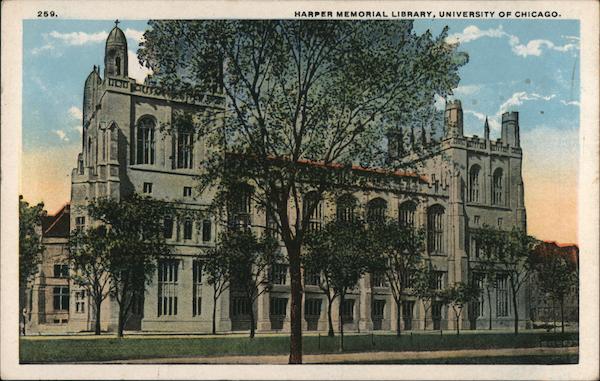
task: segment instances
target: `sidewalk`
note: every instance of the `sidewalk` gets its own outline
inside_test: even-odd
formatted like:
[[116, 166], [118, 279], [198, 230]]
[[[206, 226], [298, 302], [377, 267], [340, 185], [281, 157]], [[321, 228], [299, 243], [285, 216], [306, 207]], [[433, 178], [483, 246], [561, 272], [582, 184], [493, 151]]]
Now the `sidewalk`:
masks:
[[[569, 347], [567, 348], [516, 348], [477, 350], [433, 351], [409, 352], [375, 352], [304, 355], [302, 360], [306, 364], [327, 364], [345, 362], [351, 362], [355, 363], [364, 362], [372, 363], [376, 361], [388, 362], [394, 360], [427, 359], [444, 359], [458, 357], [485, 357], [492, 356], [496, 357], [507, 356], [538, 355], [555, 355], [578, 354], [579, 347]], [[103, 363], [128, 364], [288, 364], [288, 355], [271, 355], [269, 356], [232, 356], [210, 357], [183, 357], [127, 360], [109, 361]]]

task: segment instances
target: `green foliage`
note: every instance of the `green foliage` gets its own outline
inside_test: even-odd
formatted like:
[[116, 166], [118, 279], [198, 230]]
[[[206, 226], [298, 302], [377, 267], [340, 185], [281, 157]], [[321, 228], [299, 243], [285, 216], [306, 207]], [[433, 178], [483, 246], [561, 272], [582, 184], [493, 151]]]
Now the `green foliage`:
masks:
[[476, 285], [470, 282], [468, 283], [458, 282], [442, 291], [440, 295], [443, 303], [451, 306], [454, 312], [456, 321], [456, 328], [457, 336], [460, 332], [460, 317], [465, 306], [475, 301], [479, 298], [481, 291]]
[[41, 256], [45, 249], [41, 241], [42, 218], [46, 215], [43, 202], [31, 207], [28, 202], [24, 201], [22, 196], [19, 196], [19, 286], [23, 291], [27, 283], [36, 272], [37, 267], [41, 260]]

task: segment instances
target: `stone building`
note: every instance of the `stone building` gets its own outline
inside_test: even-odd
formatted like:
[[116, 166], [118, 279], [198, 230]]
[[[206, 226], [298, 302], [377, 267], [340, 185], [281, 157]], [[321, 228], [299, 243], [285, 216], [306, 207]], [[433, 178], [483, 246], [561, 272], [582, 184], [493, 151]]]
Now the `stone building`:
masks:
[[[202, 159], [211, 148], [181, 121], [184, 114], [200, 120], [204, 114], [222, 111], [224, 99], [217, 95], [205, 95], [190, 99], [174, 99], [164, 96], [148, 83], [140, 84], [128, 77], [127, 42], [123, 33], [116, 25], [106, 40], [104, 74], [95, 66], [85, 81], [84, 90], [82, 150], [72, 174], [70, 213], [70, 228], [82, 227], [90, 223], [85, 207], [93, 197], [111, 196], [116, 198], [135, 192], [171, 202], [182, 208], [203, 209], [211, 203], [211, 193], [196, 194], [194, 175], [198, 173]], [[491, 140], [489, 125], [485, 124], [483, 137], [464, 137], [463, 118], [460, 101], [451, 101], [446, 106], [444, 136], [437, 143], [421, 134], [423, 143], [431, 145], [429, 156], [405, 156], [422, 167], [418, 175], [403, 175], [396, 189], [357, 192], [345, 196], [353, 199], [367, 215], [405, 219], [427, 228], [427, 251], [437, 272], [437, 287], [442, 288], [455, 282], [477, 278], [478, 253], [471, 237], [473, 231], [485, 224], [510, 230], [514, 226], [525, 229], [526, 222], [521, 171], [522, 153], [520, 146], [518, 112], [503, 113], [501, 139]], [[152, 283], [146, 290], [144, 301], [129, 320], [127, 329], [175, 332], [211, 332], [212, 288], [203, 281], [202, 264], [196, 260], [196, 253], [214, 245], [218, 226], [212, 218], [198, 221], [184, 219], [165, 221], [167, 241], [174, 246], [174, 260], [160, 262]], [[271, 269], [272, 290], [260, 296], [253, 307], [235, 293], [225, 292], [217, 303], [217, 330], [223, 332], [248, 328], [248, 311], [252, 307], [257, 315], [257, 331], [289, 331], [289, 275], [285, 263]], [[381, 277], [366, 275], [348, 295], [343, 310], [346, 331], [392, 330], [396, 328], [396, 311], [391, 292]], [[513, 316], [507, 280], [500, 277], [490, 301], [484, 294], [469, 318], [461, 322], [463, 328], [487, 328], [489, 302], [492, 306], [492, 319], [495, 327], [512, 327]], [[454, 324], [450, 309], [438, 303], [433, 304], [424, 328], [424, 307], [415, 297], [407, 296], [402, 309], [401, 329], [452, 329]], [[327, 300], [316, 285], [314, 276], [306, 276], [304, 287], [304, 330], [327, 331]], [[93, 314], [84, 314], [87, 321], [76, 322], [77, 306], [72, 288], [68, 313], [70, 330], [74, 331], [92, 328]], [[116, 330], [116, 303], [108, 299], [104, 303], [102, 327], [107, 330]], [[318, 224], [336, 212], [337, 206], [333, 201], [324, 201], [313, 214], [313, 223]], [[248, 219], [253, 225], [266, 226], [265, 216], [248, 203], [244, 207]], [[390, 136], [390, 156], [402, 144]], [[524, 292], [519, 305], [526, 311]], [[526, 314], [521, 311], [519, 316], [525, 321]], [[337, 312], [333, 324], [337, 326]]]

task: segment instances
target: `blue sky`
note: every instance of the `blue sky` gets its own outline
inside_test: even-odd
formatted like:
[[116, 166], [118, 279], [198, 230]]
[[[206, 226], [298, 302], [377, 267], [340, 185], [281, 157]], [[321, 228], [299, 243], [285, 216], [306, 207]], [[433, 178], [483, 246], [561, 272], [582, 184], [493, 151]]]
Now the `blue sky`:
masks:
[[[466, 135], [483, 135], [483, 120], [489, 116], [493, 139], [499, 137], [499, 122], [502, 111], [519, 111], [522, 143], [525, 152], [524, 171], [529, 224], [529, 230], [542, 238], [576, 242], [576, 199], [579, 117], [579, 22], [574, 20], [417, 20], [414, 28], [419, 34], [429, 29], [436, 35], [447, 24], [450, 28], [448, 40], [461, 42], [460, 50], [468, 52], [471, 61], [460, 70], [461, 82], [454, 95], [462, 100]], [[94, 65], [103, 65], [104, 44], [107, 34], [114, 25], [113, 21], [65, 20], [25, 20], [23, 39], [23, 164], [21, 188], [23, 195], [32, 202], [44, 200], [49, 211], [54, 211], [69, 199], [70, 183], [69, 175], [80, 149], [81, 111], [84, 81]], [[146, 72], [133, 58], [147, 22], [127, 20], [119, 24], [128, 38], [130, 76], [141, 82]]]

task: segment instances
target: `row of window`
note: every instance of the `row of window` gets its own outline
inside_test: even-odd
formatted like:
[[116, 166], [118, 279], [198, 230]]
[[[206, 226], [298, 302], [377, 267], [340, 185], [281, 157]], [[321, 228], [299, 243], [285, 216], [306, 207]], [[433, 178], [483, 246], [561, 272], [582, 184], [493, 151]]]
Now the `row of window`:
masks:
[[[174, 228], [177, 227], [176, 239], [178, 239], [180, 226], [175, 224], [175, 220], [171, 216], [167, 216], [164, 220], [164, 237], [167, 239], [172, 239], [174, 235]], [[212, 238], [212, 223], [210, 219], [205, 219], [200, 222], [201, 226], [198, 228], [200, 228], [202, 242], [211, 242]], [[193, 235], [193, 231], [194, 221], [190, 218], [185, 218], [182, 223], [183, 231], [183, 240], [191, 240]]]
[[[496, 317], [508, 317], [510, 313], [509, 308], [509, 295], [508, 274], [497, 274], [495, 281], [495, 286], [496, 298], [495, 302], [496, 306]], [[475, 303], [473, 311], [475, 312], [476, 317], [480, 317], [484, 316], [485, 310], [486, 308], [484, 304], [484, 284], [485, 276], [484, 274], [474, 273], [472, 281], [476, 284], [481, 291], [479, 298]]]
[[[481, 167], [476, 164], [471, 167], [469, 174], [469, 202], [481, 202], [481, 185], [480, 179]], [[493, 172], [492, 183], [492, 205], [503, 205], [503, 172], [502, 168], [498, 168]]]
[[[149, 182], [144, 182], [143, 185], [142, 190], [144, 194], [152, 194], [153, 192], [153, 183]], [[188, 198], [192, 197], [192, 187], [190, 186], [185, 186], [184, 185], [182, 195], [183, 193], [183, 197]]]
[[[155, 164], [156, 148], [155, 134], [156, 127], [156, 123], [153, 117], [148, 116], [140, 119], [136, 131], [137, 138], [136, 153], [136, 164]], [[183, 169], [188, 169], [193, 167], [193, 158], [194, 142], [193, 131], [186, 129], [178, 129], [173, 140], [174, 159], [174, 168]]]

